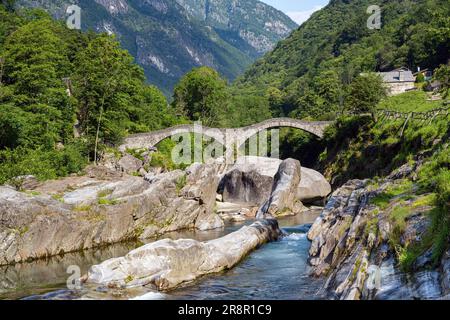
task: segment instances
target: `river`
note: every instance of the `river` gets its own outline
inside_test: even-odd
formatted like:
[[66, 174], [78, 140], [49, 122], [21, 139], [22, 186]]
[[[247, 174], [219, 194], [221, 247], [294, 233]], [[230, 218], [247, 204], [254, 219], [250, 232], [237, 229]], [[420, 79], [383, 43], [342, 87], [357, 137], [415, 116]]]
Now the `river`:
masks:
[[[83, 275], [93, 265], [110, 258], [122, 256], [131, 250], [143, 244], [139, 242], [132, 242], [113, 245], [103, 248], [76, 253], [67, 254], [61, 257], [4, 267], [0, 267], [0, 299], [141, 299], [193, 299], [197, 300], [208, 299], [232, 299], [241, 300], [264, 299], [286, 299], [290, 300], [307, 299], [318, 299], [322, 296], [318, 293], [323, 281], [308, 276], [310, 268], [307, 262], [310, 243], [305, 236], [310, 225], [319, 213], [311, 211], [294, 217], [287, 217], [279, 220], [280, 225], [288, 235], [280, 240], [275, 242], [269, 243], [254, 251], [236, 267], [225, 272], [204, 277], [175, 290], [165, 293], [156, 293], [144, 288], [133, 289], [118, 293], [102, 292], [88, 288], [78, 291], [67, 290], [66, 281], [70, 275], [66, 272], [69, 266], [79, 266]], [[202, 232], [186, 231], [166, 234], [163, 238], [190, 238], [202, 241], [218, 238], [239, 229], [243, 224], [228, 225], [225, 229]]]

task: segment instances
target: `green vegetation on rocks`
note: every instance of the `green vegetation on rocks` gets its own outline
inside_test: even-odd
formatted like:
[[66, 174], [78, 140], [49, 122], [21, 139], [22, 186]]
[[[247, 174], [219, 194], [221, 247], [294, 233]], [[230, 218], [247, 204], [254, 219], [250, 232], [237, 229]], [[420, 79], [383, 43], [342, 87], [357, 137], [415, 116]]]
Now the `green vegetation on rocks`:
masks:
[[[403, 164], [413, 160], [415, 156], [421, 153], [429, 154], [448, 142], [449, 136], [449, 120], [442, 117], [435, 119], [431, 122], [427, 121], [410, 120], [405, 126], [405, 119], [399, 120], [382, 119], [376, 122], [369, 117], [349, 116], [337, 119], [336, 123], [326, 130], [324, 142], [325, 150], [320, 156], [320, 162], [319, 167], [324, 171], [326, 176], [333, 180], [333, 184], [339, 185], [351, 178], [367, 178], [386, 175]], [[412, 105], [416, 103], [412, 99]]]
[[[405, 178], [391, 183], [369, 201], [376, 206], [378, 213], [371, 216], [366, 227], [367, 234], [378, 225], [380, 214], [387, 217], [392, 226], [389, 237], [389, 243], [396, 253], [401, 268], [406, 271], [414, 270], [418, 258], [430, 251], [433, 265], [438, 264], [449, 243], [450, 235], [450, 125], [448, 117], [439, 117], [423, 121], [411, 119], [405, 124], [406, 119], [396, 120], [380, 117], [377, 122], [368, 116], [342, 116], [326, 132], [324, 142], [325, 151], [319, 157], [319, 166], [335, 186], [340, 186], [348, 180], [357, 178], [361, 179], [372, 178], [371, 190], [376, 190], [380, 188], [381, 177], [385, 177], [401, 166], [407, 164], [412, 172]], [[378, 108], [388, 105], [390, 109], [408, 113], [418, 110], [428, 111], [431, 105], [442, 107], [442, 101], [432, 102], [426, 101], [426, 94], [419, 92], [411, 92], [388, 98], [379, 104]], [[408, 221], [417, 214], [425, 216], [429, 222], [425, 234], [416, 241], [405, 241], [404, 236]]]

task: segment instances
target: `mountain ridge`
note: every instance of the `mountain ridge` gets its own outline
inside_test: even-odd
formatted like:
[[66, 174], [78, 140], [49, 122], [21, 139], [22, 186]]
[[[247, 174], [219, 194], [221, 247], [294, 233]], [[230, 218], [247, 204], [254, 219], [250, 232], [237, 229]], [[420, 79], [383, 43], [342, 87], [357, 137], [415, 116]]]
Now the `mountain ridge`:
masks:
[[[231, 81], [243, 72], [252, 62], [274, 46], [276, 42], [289, 34], [296, 25], [291, 19], [275, 9], [256, 0], [207, 0], [210, 11], [214, 13], [217, 7], [216, 17], [232, 21], [224, 13], [223, 8], [234, 8], [245, 13], [249, 11], [254, 3], [264, 12], [268, 11], [263, 20], [269, 25], [283, 25], [274, 32], [269, 27], [267, 31], [258, 24], [259, 30], [252, 22], [252, 14], [243, 14], [249, 19], [240, 21], [241, 30], [246, 30], [242, 26], [248, 23], [250, 27], [243, 35], [255, 35], [255, 42], [251, 36], [244, 37], [231, 28], [216, 24], [212, 25], [189, 12], [191, 3], [186, 0], [76, 0], [72, 1], [64, 0], [18, 0], [20, 6], [43, 8], [58, 19], [65, 19], [67, 6], [74, 3], [82, 8], [81, 22], [83, 30], [92, 30], [116, 35], [123, 47], [129, 51], [143, 68], [149, 82], [159, 87], [167, 97], [171, 95], [173, 87], [184, 74], [193, 68], [204, 65], [215, 68], [224, 76]], [[232, 26], [240, 24], [232, 22]]]

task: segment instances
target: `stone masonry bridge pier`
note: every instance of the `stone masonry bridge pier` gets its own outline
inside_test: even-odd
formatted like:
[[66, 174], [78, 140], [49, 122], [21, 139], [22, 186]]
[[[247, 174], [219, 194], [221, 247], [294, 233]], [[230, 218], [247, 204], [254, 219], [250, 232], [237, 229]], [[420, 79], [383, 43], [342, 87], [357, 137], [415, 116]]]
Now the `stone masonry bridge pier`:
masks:
[[325, 128], [329, 126], [333, 122], [321, 121], [305, 121], [288, 118], [275, 118], [245, 127], [237, 128], [210, 128], [195, 124], [178, 125], [173, 127], [151, 132], [131, 135], [124, 139], [124, 143], [118, 148], [123, 152], [129, 149], [140, 149], [153, 147], [163, 140], [170, 137], [187, 133], [196, 133], [213, 139], [219, 143], [225, 146], [228, 151], [235, 146], [240, 146], [252, 137], [265, 130], [287, 127], [300, 129], [310, 133], [320, 138], [323, 138]]

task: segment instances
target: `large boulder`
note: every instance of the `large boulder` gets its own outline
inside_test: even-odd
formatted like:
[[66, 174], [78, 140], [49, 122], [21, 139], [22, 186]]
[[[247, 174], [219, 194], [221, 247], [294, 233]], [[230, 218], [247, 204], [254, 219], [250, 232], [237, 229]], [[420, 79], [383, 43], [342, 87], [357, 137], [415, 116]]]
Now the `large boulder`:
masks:
[[236, 162], [222, 178], [219, 186], [218, 193], [223, 195], [223, 202], [227, 202], [259, 206], [267, 200], [270, 194], [273, 181], [275, 175], [281, 162], [280, 160], [276, 159], [260, 157], [249, 157], [239, 157]]
[[203, 208], [198, 217], [195, 223], [195, 228], [199, 230], [207, 230], [219, 228], [224, 226], [223, 220], [216, 214], [214, 212], [216, 200], [216, 192], [219, 182], [218, 172], [219, 167], [212, 163], [208, 164], [203, 164], [195, 163], [186, 169], [186, 185], [182, 188], [180, 192], [184, 199], [193, 199], [199, 203]]
[[[187, 171], [178, 170], [158, 175], [149, 181], [136, 177], [126, 175], [113, 181], [86, 177], [67, 178], [75, 184], [63, 184], [61, 180], [50, 182], [39, 188], [41, 194], [19, 192], [9, 187], [0, 187], [0, 265], [8, 264], [101, 246], [138, 238], [143, 239], [154, 237], [169, 232], [184, 229], [195, 229], [205, 230], [223, 227], [223, 222], [214, 211], [215, 193], [218, 182], [217, 173], [212, 165], [200, 165]], [[56, 193], [50, 193], [51, 187], [47, 184], [59, 186], [63, 188]]]
[[278, 170], [280, 164], [281, 164], [282, 160], [275, 158], [264, 157], [250, 156], [240, 156], [236, 161], [233, 167], [234, 169], [238, 169], [245, 172], [254, 171], [260, 174], [265, 176], [274, 177]]
[[[249, 156], [239, 157], [236, 162], [222, 178], [220, 182], [218, 192], [223, 195], [223, 201], [228, 202], [261, 206], [270, 196], [275, 176], [282, 161], [278, 159], [273, 158]], [[302, 167], [301, 172], [302, 178], [299, 185], [297, 193], [298, 199], [306, 203], [325, 198], [331, 191], [331, 186], [322, 174], [314, 170]]]
[[273, 181], [272, 177], [259, 174], [256, 170], [248, 171], [242, 171], [238, 169], [233, 169], [224, 176], [219, 186], [218, 193], [223, 195], [223, 201], [228, 202], [257, 206], [261, 204], [267, 199], [270, 194], [271, 188]]
[[186, 198], [190, 198], [198, 200], [210, 210], [214, 208], [216, 197], [216, 192], [219, 182], [218, 171], [218, 167], [213, 164], [205, 164], [195, 163], [186, 169], [186, 185], [182, 187], [181, 194]]
[[32, 190], [39, 186], [40, 183], [36, 177], [32, 175], [27, 175], [23, 176], [17, 177], [14, 179], [18, 182], [19, 182], [21, 189], [26, 190]]
[[298, 188], [297, 195], [298, 199], [304, 203], [311, 203], [317, 200], [320, 200], [325, 198], [331, 193], [332, 189], [330, 184], [325, 178], [322, 174], [314, 170], [308, 168], [302, 167], [301, 170], [301, 180]]
[[300, 212], [303, 206], [297, 197], [297, 192], [301, 178], [301, 166], [299, 161], [294, 159], [286, 159], [280, 165], [278, 171], [275, 176], [271, 194], [269, 199], [264, 203], [258, 211], [257, 216], [258, 218], [273, 217], [280, 215], [291, 214], [296, 214]]
[[139, 159], [136, 158], [129, 154], [125, 154], [118, 162], [118, 164], [121, 170], [122, 171], [126, 173], [131, 174], [138, 172], [142, 167], [144, 163], [144, 162]]
[[255, 222], [252, 226], [246, 226], [235, 232], [221, 238], [205, 242], [184, 239], [175, 241], [167, 239], [148, 244], [132, 251], [123, 257], [108, 260], [98, 265], [92, 266], [84, 280], [88, 283], [99, 284], [110, 288], [121, 287], [152, 286], [159, 290], [168, 290], [207, 274], [214, 273], [229, 269], [241, 261], [246, 255], [259, 246], [269, 241], [276, 240], [281, 233], [276, 220], [263, 220]]

